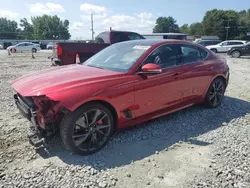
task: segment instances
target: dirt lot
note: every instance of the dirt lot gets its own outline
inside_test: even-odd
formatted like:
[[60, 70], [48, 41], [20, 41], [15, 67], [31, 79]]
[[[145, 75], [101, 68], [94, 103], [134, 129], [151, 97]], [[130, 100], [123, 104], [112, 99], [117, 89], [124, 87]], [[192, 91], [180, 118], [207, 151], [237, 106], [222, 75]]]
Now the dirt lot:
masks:
[[84, 157], [71, 154], [65, 150], [58, 135], [50, 140], [44, 148], [36, 150], [28, 143], [26, 136], [29, 122], [20, 115], [14, 104], [13, 96], [14, 92], [10, 86], [12, 80], [26, 73], [50, 67], [49, 51], [42, 52], [35, 54], [35, 59], [31, 59], [31, 54], [17, 54], [8, 56], [6, 51], [0, 51], [0, 62], [1, 66], [0, 75], [1, 102], [0, 119], [0, 187], [100, 187], [137, 188], [150, 187], [154, 188], [183, 187], [229, 187], [250, 188], [250, 58], [244, 58], [236, 59], [228, 58], [228, 63], [230, 67], [230, 82], [222, 105], [218, 109], [209, 110], [199, 106], [195, 106], [150, 122], [131, 129], [120, 132], [114, 135], [108, 145], [101, 151], [93, 155]]

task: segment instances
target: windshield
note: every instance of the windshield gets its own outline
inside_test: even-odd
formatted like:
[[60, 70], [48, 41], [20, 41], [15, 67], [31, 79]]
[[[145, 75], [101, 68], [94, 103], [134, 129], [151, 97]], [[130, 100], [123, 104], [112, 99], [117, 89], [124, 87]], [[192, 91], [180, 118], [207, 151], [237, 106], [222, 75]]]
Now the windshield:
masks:
[[108, 47], [96, 54], [82, 64], [89, 66], [120, 72], [127, 72], [136, 62], [151, 46], [139, 45], [134, 44], [136, 43], [127, 42], [124, 42], [120, 43], [114, 44]]

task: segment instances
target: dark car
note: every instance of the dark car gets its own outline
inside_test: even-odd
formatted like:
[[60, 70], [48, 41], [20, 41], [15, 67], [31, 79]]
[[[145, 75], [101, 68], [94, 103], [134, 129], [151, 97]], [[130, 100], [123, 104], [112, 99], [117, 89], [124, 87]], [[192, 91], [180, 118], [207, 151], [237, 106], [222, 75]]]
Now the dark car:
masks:
[[206, 47], [207, 46], [211, 45], [215, 45], [221, 42], [221, 40], [201, 40], [196, 43], [198, 44]]
[[3, 49], [6, 49], [10, 46], [12, 46], [12, 43], [10, 42], [3, 42]]
[[55, 48], [53, 48], [53, 54], [51, 59], [52, 63], [52, 65], [63, 65], [74, 64], [76, 59], [76, 54], [78, 54], [80, 59], [80, 62], [84, 62], [95, 54], [100, 51], [112, 44], [125, 41], [141, 39], [145, 39], [144, 37], [137, 33], [128, 31], [118, 31], [112, 30], [110, 31], [106, 31], [99, 34], [96, 38], [95, 42], [86, 43], [74, 42], [57, 42], [55, 46]]
[[[106, 144], [115, 130], [130, 127], [179, 110], [186, 108], [195, 104], [204, 104], [209, 108], [216, 108], [221, 104], [229, 79], [229, 68], [225, 58], [220, 57], [204, 47], [182, 40], [149, 40], [145, 39], [122, 42], [111, 45], [81, 64], [77, 64], [50, 68], [24, 76], [15, 80], [12, 85], [16, 92], [15, 97], [17, 106], [24, 116], [32, 122], [33, 126], [38, 133], [46, 135], [54, 134], [59, 128], [62, 141], [69, 150], [85, 155], [97, 152]], [[35, 133], [30, 137], [31, 143], [37, 146], [41, 144], [43, 140], [36, 140], [40, 137]]]
[[247, 42], [249, 43], [240, 46], [234, 47], [231, 48], [231, 49], [226, 53], [232, 57], [237, 58], [239, 58], [241, 56], [247, 56], [249, 55], [250, 57], [250, 42]]
[[43, 42], [34, 41], [31, 43], [38, 44], [39, 44], [41, 49], [46, 49], [46, 44], [42, 43]]

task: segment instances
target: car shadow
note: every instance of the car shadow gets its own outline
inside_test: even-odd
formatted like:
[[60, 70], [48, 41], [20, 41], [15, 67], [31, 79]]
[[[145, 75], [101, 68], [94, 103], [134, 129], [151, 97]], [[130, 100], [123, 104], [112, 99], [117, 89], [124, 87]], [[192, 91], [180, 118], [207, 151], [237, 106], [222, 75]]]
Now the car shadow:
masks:
[[250, 59], [250, 56], [242, 56], [239, 58], [244, 59]]
[[64, 147], [58, 135], [48, 142], [46, 146], [37, 150], [37, 151], [43, 158], [58, 157], [67, 164], [74, 165], [90, 165], [97, 169], [104, 169], [117, 167], [126, 165], [131, 163], [131, 162], [143, 159], [152, 155], [159, 151], [167, 150], [170, 146], [181, 141], [185, 141], [189, 140], [192, 144], [203, 146], [209, 145], [210, 143], [200, 141], [195, 138], [200, 135], [216, 129], [222, 126], [233, 119], [241, 117], [250, 112], [250, 102], [235, 98], [225, 96], [223, 103], [217, 109], [207, 109], [201, 106], [194, 106], [166, 116], [153, 120], [142, 125], [120, 131], [113, 136], [107, 145], [100, 151], [94, 154], [87, 156], [82, 156], [68, 152]]

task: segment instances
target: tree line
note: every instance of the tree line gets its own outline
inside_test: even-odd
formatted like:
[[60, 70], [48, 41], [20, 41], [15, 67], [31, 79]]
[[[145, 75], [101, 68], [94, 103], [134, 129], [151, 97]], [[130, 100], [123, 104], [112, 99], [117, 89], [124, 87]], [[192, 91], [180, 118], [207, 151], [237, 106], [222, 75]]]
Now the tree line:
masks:
[[160, 17], [156, 20], [156, 24], [153, 30], [153, 33], [180, 32], [193, 36], [200, 36], [204, 35], [213, 36], [218, 36], [221, 40], [232, 39], [247, 39], [247, 33], [250, 32], [250, 9], [244, 10], [238, 12], [233, 10], [224, 10], [212, 9], [214, 10], [207, 11], [204, 16], [201, 22], [192, 23], [191, 25], [185, 24], [179, 27], [176, 23], [176, 21], [172, 16], [166, 17]]
[[22, 18], [20, 21], [19, 28], [17, 22], [12, 20], [8, 20], [7, 18], [0, 18], [0, 39], [18, 39], [39, 40], [54, 40], [56, 39], [61, 40], [65, 40], [69, 39], [71, 35], [70, 34], [68, 29], [69, 27], [69, 21], [67, 20], [61, 20], [58, 16], [54, 15], [56, 16], [42, 15], [44, 16], [39, 16], [31, 17], [31, 23], [28, 22], [26, 18]]
[[[247, 32], [250, 32], [250, 9], [244, 10], [238, 12], [233, 10], [222, 10], [214, 9], [206, 12], [201, 22], [192, 23], [191, 25], [186, 24], [179, 26], [174, 18], [170, 16], [168, 17], [161, 17], [157, 18], [155, 26], [153, 29], [153, 33], [181, 32], [193, 36], [209, 35], [210, 36], [218, 36], [221, 40], [230, 39], [246, 39]], [[17, 22], [6, 18], [0, 18], [0, 39], [18, 39], [41, 40], [68, 40], [71, 36], [69, 32], [69, 20], [62, 20], [57, 16], [42, 15], [42, 16], [31, 17], [31, 23], [27, 21], [25, 17], [20, 20], [19, 27]]]

